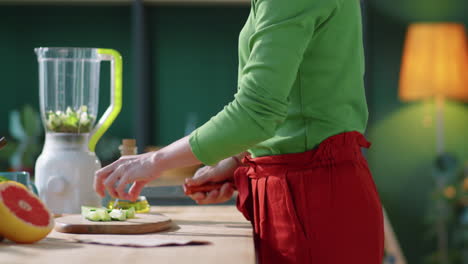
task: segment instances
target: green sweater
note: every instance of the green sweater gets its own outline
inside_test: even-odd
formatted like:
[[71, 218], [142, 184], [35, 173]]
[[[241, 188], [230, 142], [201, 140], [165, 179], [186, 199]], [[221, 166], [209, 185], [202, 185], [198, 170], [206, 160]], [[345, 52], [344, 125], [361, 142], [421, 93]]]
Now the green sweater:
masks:
[[364, 132], [368, 116], [363, 80], [364, 66], [360, 5], [359, 0], [252, 0], [251, 12], [246, 23], [239, 36], [239, 61], [238, 90], [233, 100], [220, 112], [190, 135], [190, 145], [195, 156], [205, 164], [212, 165], [223, 159], [247, 150], [255, 157], [261, 156], [303, 152], [315, 147], [326, 138], [343, 132], [354, 131]]

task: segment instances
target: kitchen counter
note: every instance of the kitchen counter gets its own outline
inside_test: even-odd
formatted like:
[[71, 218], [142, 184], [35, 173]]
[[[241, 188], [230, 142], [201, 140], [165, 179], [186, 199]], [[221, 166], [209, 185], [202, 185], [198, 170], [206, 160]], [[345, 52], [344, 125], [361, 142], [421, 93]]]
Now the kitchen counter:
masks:
[[186, 239], [209, 242], [211, 244], [205, 245], [171, 246], [161, 247], [139, 248], [123, 247], [76, 243], [69, 240], [81, 235], [73, 234], [66, 234], [53, 231], [46, 238], [35, 244], [27, 245], [16, 244], [8, 241], [0, 242], [0, 264], [26, 264], [30, 263], [65, 264], [84, 263], [95, 264], [129, 264], [152, 263], [162, 264], [169, 263], [174, 264], [179, 263], [183, 264], [198, 263], [209, 264], [213, 263], [234, 264], [246, 264], [255, 263], [255, 253], [251, 226], [237, 210], [234, 206], [158, 206], [152, 208], [152, 212], [162, 213], [170, 217], [178, 227], [169, 231], [162, 232], [161, 235]]

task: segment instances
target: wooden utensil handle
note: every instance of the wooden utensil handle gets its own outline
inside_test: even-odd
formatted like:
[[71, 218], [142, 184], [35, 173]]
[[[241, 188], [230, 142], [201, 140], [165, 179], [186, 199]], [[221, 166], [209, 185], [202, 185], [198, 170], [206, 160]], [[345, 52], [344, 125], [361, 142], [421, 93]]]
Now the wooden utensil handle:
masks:
[[221, 188], [224, 183], [227, 183], [225, 182], [222, 182], [218, 183], [209, 183], [198, 186], [189, 186], [186, 184], [184, 184], [184, 192], [186, 195], [190, 195], [197, 192], [209, 192], [213, 190]]

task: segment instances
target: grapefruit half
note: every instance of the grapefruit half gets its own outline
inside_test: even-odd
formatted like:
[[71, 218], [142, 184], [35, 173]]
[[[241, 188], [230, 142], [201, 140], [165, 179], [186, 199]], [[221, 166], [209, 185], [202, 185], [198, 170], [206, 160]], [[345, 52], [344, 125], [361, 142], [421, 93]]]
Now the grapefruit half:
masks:
[[54, 220], [53, 216], [37, 196], [31, 192], [23, 185], [17, 182], [11, 181], [0, 182], [0, 235], [12, 241], [19, 243], [32, 243], [40, 240], [46, 236], [51, 231], [54, 226]]

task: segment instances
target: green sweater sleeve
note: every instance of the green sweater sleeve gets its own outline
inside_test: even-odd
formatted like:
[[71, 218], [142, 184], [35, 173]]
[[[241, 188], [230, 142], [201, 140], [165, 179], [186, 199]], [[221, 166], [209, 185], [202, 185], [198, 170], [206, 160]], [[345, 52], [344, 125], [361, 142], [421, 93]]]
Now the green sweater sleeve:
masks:
[[296, 78], [305, 51], [313, 35], [314, 31], [332, 12], [336, 1], [328, 0], [256, 0], [252, 11], [254, 28], [248, 42], [249, 58], [245, 65], [241, 70], [238, 91], [231, 102], [220, 112], [206, 123], [193, 132], [190, 137], [190, 145], [195, 156], [205, 164], [212, 165], [227, 157], [231, 156], [246, 150], [255, 145], [274, 136], [276, 130], [286, 117], [289, 103], [288, 98], [292, 86]]

